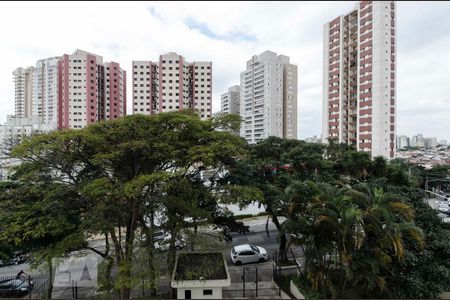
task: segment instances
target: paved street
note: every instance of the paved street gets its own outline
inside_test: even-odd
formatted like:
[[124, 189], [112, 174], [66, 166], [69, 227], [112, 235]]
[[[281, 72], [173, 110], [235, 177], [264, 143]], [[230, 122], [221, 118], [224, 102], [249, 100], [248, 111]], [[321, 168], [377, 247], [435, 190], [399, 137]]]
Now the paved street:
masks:
[[[450, 209], [449, 205], [449, 201], [445, 200], [441, 197], [438, 197], [434, 198], [426, 199], [427, 202], [430, 206], [431, 207], [436, 210], [441, 206], [441, 207]], [[444, 223], [450, 223], [450, 216], [441, 212], [438, 212], [437, 215], [441, 218]]]
[[[229, 293], [234, 293], [236, 289], [242, 291], [242, 283], [243, 269], [245, 269], [245, 280], [247, 285], [248, 293], [255, 290], [255, 286], [256, 276], [258, 276], [259, 286], [262, 293], [266, 293], [266, 296], [277, 296], [274, 292], [271, 284], [273, 271], [273, 257], [275, 252], [278, 251], [278, 241], [279, 235], [273, 223], [269, 222], [269, 235], [266, 234], [265, 227], [267, 217], [257, 217], [244, 220], [245, 225], [250, 226], [250, 232], [245, 235], [241, 234], [233, 234], [233, 239], [231, 243], [227, 244], [223, 243], [223, 247], [220, 248], [224, 254], [228, 263], [232, 282]], [[66, 267], [67, 271], [57, 269], [55, 272], [53, 298], [65, 299], [72, 298], [72, 280], [78, 281], [78, 298], [94, 296], [95, 288], [91, 285], [83, 283], [82, 277], [86, 275], [85, 265], [82, 261], [91, 259], [99, 263], [103, 260], [101, 257], [89, 250], [84, 250], [72, 253], [71, 258], [65, 259], [66, 264], [70, 261], [73, 262]], [[233, 246], [248, 243], [262, 247], [266, 249], [269, 255], [269, 261], [264, 263], [248, 264], [241, 266], [234, 266], [231, 261], [230, 252]], [[27, 263], [0, 268], [0, 276], [8, 276], [16, 275], [21, 269], [36, 277], [42, 277], [46, 275], [47, 269], [41, 269], [31, 270]], [[161, 264], [161, 274], [167, 274], [165, 264], [167, 252], [157, 254], [157, 259]], [[102, 251], [105, 246], [103, 239], [98, 239], [89, 242], [90, 246]], [[168, 286], [168, 275], [163, 275], [160, 281], [161, 287]], [[94, 273], [92, 268], [88, 266], [88, 276], [96, 278], [96, 269]], [[294, 248], [294, 253], [296, 257], [300, 257], [302, 253], [299, 248]], [[94, 283], [95, 279], [91, 282], [84, 281], [84, 283]]]

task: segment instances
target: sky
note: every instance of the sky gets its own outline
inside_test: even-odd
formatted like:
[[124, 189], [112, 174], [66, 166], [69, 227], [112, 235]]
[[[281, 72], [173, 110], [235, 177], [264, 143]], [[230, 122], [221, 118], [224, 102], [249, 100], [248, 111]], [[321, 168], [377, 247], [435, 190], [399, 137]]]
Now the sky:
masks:
[[[132, 94], [130, 71], [133, 60], [159, 60], [159, 55], [174, 51], [184, 56], [187, 61], [213, 61], [213, 112], [220, 111], [220, 96], [232, 85], [239, 84], [240, 74], [245, 68], [246, 61], [266, 50], [289, 56], [292, 64], [298, 64], [298, 131], [300, 139], [321, 134], [322, 104], [323, 25], [338, 16], [346, 13], [354, 8], [356, 1], [314, 2], [162, 2], [152, 1], [148, 2], [0, 2], [0, 123], [6, 122], [6, 114], [14, 114], [14, 86], [12, 73], [16, 68], [34, 65], [38, 59], [72, 53], [78, 48], [103, 56], [103, 61], [116, 61], [128, 72], [127, 85], [128, 112], [131, 111]], [[450, 140], [450, 17], [450, 2], [402, 2], [397, 5], [397, 83], [397, 135], [413, 135], [420, 133], [427, 137]]]

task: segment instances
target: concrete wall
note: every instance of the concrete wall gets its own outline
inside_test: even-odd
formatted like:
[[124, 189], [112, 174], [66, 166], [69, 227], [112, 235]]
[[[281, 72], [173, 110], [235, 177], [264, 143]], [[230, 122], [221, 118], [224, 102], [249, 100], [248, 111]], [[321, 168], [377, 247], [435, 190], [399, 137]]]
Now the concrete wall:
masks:
[[305, 299], [304, 295], [300, 292], [296, 285], [294, 284], [292, 280], [290, 282], [290, 290], [291, 294], [296, 298], [294, 299]]
[[[222, 299], [222, 287], [203, 287], [199, 288], [177, 288], [177, 299], [185, 299], [185, 291], [187, 290], [191, 290], [191, 299]], [[212, 295], [203, 295], [203, 290], [212, 290]]]

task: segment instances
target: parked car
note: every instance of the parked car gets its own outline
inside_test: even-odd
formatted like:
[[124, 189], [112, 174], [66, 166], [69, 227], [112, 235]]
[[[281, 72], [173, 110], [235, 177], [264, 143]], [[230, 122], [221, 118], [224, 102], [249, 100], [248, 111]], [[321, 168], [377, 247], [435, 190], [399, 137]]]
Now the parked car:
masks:
[[[169, 250], [170, 242], [171, 238], [171, 234], [163, 230], [159, 230], [155, 232], [154, 233], [154, 244], [155, 250], [160, 251], [165, 251]], [[175, 247], [178, 251], [179, 250], [185, 247], [186, 243], [185, 239], [183, 235], [181, 235], [176, 239], [175, 243]], [[141, 241], [141, 245], [144, 247], [148, 245], [146, 242], [146, 237], [144, 236]]]
[[[169, 233], [159, 234], [159, 240], [155, 235], [155, 240], [156, 240], [154, 245], [156, 250], [159, 251], [168, 251], [170, 246], [171, 234]], [[180, 235], [175, 241], [175, 250], [179, 250], [185, 247], [186, 243], [185, 239], [184, 237]]]
[[239, 265], [247, 263], [264, 262], [268, 260], [268, 256], [267, 252], [264, 248], [250, 244], [244, 244], [242, 245], [237, 245], [231, 249], [231, 259], [234, 264]]
[[12, 260], [13, 264], [16, 265], [21, 264], [27, 261], [28, 260], [28, 256], [27, 255], [20, 252], [15, 252], [13, 257]]
[[448, 207], [440, 207], [439, 206], [438, 211], [447, 215], [450, 215], [450, 208]]
[[20, 279], [6, 279], [8, 280], [4, 280], [0, 281], [0, 298], [20, 298], [25, 296], [31, 293], [32, 290], [34, 285], [33, 281], [31, 281]]
[[13, 257], [9, 259], [0, 259], [0, 267], [11, 265], [17, 265], [25, 262], [26, 260], [27, 262], [27, 257], [26, 255], [21, 253], [22, 252], [14, 252]]

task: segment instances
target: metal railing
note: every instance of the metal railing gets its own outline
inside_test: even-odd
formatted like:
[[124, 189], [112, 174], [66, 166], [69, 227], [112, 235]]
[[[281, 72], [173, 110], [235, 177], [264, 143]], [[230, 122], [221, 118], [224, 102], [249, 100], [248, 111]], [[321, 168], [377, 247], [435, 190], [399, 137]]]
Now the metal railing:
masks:
[[18, 278], [15, 274], [10, 276], [0, 276], [0, 298], [14, 298], [37, 299], [48, 299], [48, 290], [50, 282], [47, 276], [41, 275], [35, 276], [27, 275], [23, 275]]

